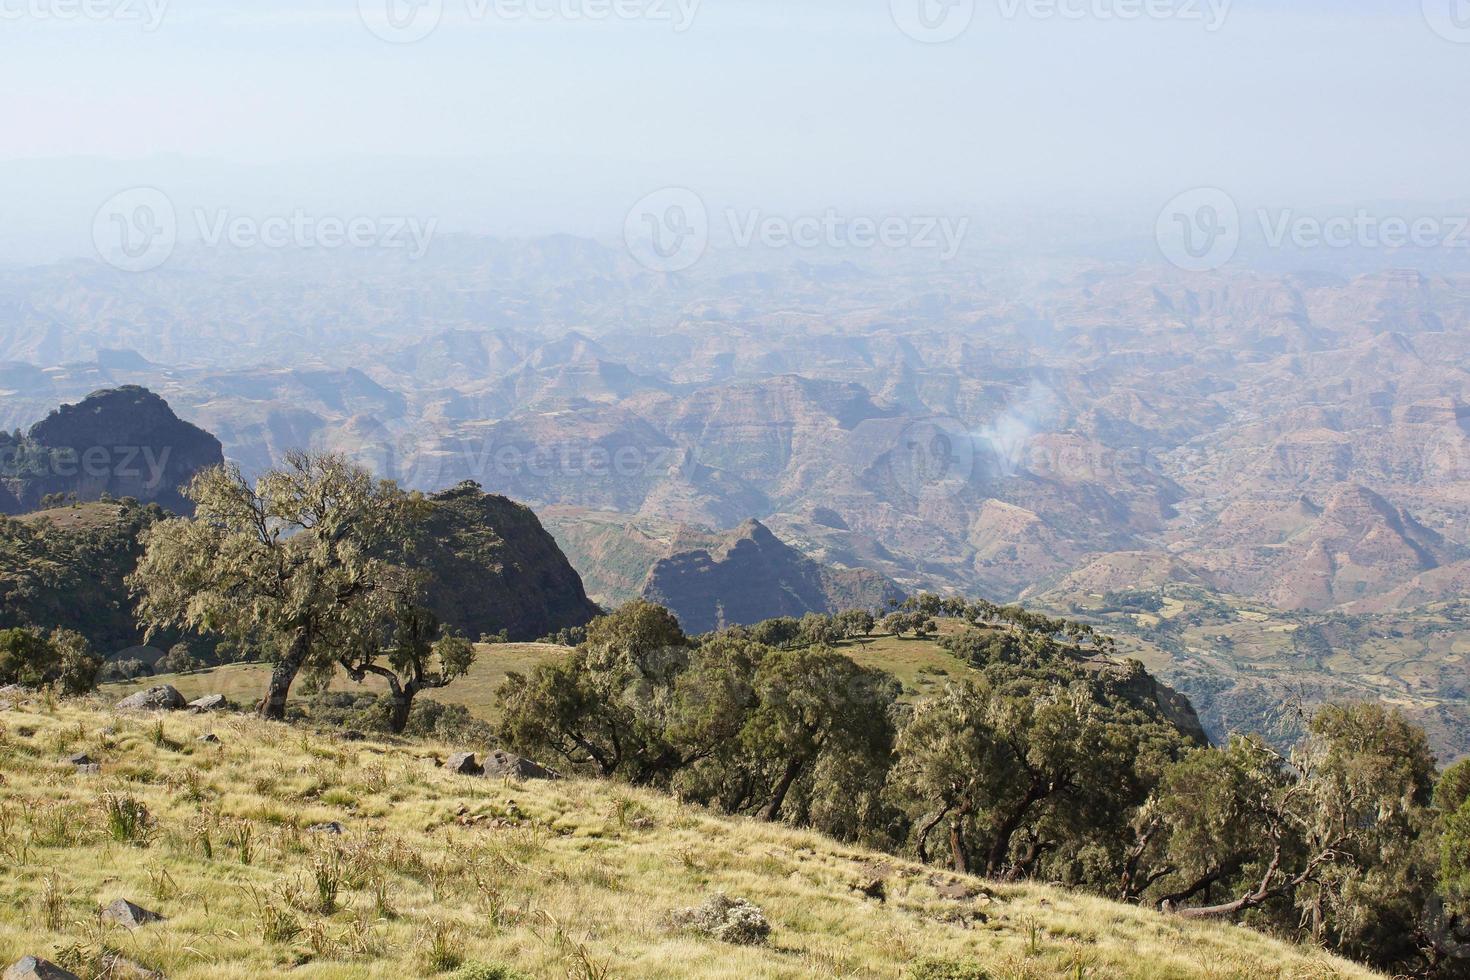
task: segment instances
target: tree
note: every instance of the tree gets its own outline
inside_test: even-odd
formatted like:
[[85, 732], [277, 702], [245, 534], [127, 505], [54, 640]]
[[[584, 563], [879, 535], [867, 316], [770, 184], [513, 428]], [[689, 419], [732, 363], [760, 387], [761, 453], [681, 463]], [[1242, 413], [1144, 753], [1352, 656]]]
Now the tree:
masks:
[[771, 822], [780, 818], [791, 788], [827, 755], [840, 753], [860, 756], [887, 764], [894, 734], [889, 712], [897, 697], [899, 687], [889, 675], [859, 666], [845, 656], [819, 649], [772, 652], [763, 659], [755, 676], [754, 692], [757, 705], [741, 732], [741, 741], [754, 761], [769, 766], [771, 781], [760, 816]]
[[833, 617], [826, 614], [812, 612], [805, 615], [800, 622], [800, 639], [803, 646], [831, 646], [843, 638]]
[[708, 748], [681, 744], [675, 737], [678, 714], [677, 683], [690, 664], [693, 650], [674, 616], [664, 609], [639, 599], [587, 625], [587, 641], [567, 658], [540, 665], [527, 676], [511, 673], [497, 694], [502, 707], [501, 735], [509, 744], [528, 749], [546, 748], [576, 766], [594, 766], [602, 776], [620, 775], [641, 786], [662, 781], [703, 754]]
[[1426, 930], [1436, 877], [1431, 846], [1434, 815], [1430, 808], [1434, 766], [1423, 731], [1378, 703], [1322, 707], [1308, 722], [1307, 736], [1287, 759], [1256, 739], [1235, 739], [1225, 751], [1205, 750], [1178, 763], [1165, 774], [1154, 801], [1143, 850], [1155, 854], [1148, 890], [1162, 906], [1188, 918], [1238, 918], [1250, 913], [1285, 930], [1298, 930], [1315, 942], [1389, 969], [1417, 973], [1434, 942]]
[[45, 635], [32, 629], [15, 628], [0, 631], [0, 684], [16, 684], [28, 687], [54, 686], [65, 695], [81, 695], [93, 689], [103, 662], [92, 651], [85, 638], [74, 631], [59, 629]]
[[795, 643], [799, 638], [801, 631], [801, 622], [793, 617], [780, 617], [760, 622], [749, 628], [749, 634], [754, 641], [765, 646], [775, 648], [784, 648]]
[[1433, 802], [1444, 823], [1440, 849], [1440, 889], [1447, 904], [1457, 914], [1463, 916], [1470, 915], [1470, 758], [1460, 762], [1446, 770], [1436, 785]]
[[195, 657], [189, 644], [182, 641], [173, 645], [164, 657], [159, 660], [156, 666], [156, 670], [161, 673], [181, 673], [202, 668], [204, 665], [203, 661]]
[[966, 820], [983, 804], [985, 782], [1008, 776], [1000, 764], [1001, 750], [992, 735], [987, 718], [990, 702], [989, 686], [968, 682], [949, 687], [942, 695], [918, 705], [896, 741], [898, 758], [892, 781], [898, 793], [919, 806], [915, 818], [914, 845], [920, 862], [930, 862], [929, 840], [933, 832], [948, 820], [951, 861], [957, 872], [967, 872], [970, 861], [964, 838]]
[[979, 679], [950, 686], [940, 698], [917, 706], [899, 735], [896, 765], [889, 792], [910, 815], [914, 847], [928, 861], [932, 833], [947, 828], [949, 861], [957, 871], [1009, 877], [1039, 876], [1100, 888], [1115, 881], [1131, 834], [1128, 817], [1147, 799], [1165, 765], [1185, 749], [1188, 738], [1168, 721], [1157, 703], [1141, 693], [1130, 669], [1093, 672], [1062, 660], [1052, 664], [1019, 666], [992, 663]]
[[869, 637], [876, 625], [876, 620], [871, 612], [859, 609], [843, 611], [836, 616], [836, 623], [844, 638]]
[[139, 616], [151, 632], [175, 626], [217, 632], [240, 641], [259, 644], [276, 662], [259, 712], [266, 718], [283, 719], [290, 686], [304, 666], [318, 667], [342, 650], [363, 649], [414, 590], [413, 578], [402, 564], [422, 502], [339, 456], [292, 452], [281, 468], [267, 473], [252, 486], [234, 465], [217, 467], [195, 476], [185, 494], [196, 506], [195, 518], [176, 518], [153, 525], [143, 534], [144, 554], [129, 581], [138, 598]]
[[430, 612], [415, 605], [406, 603], [400, 606], [391, 645], [385, 649], [376, 643], [369, 643], [357, 651], [345, 651], [337, 661], [350, 678], [361, 684], [369, 674], [382, 678], [389, 687], [388, 729], [395, 734], [401, 734], [408, 725], [415, 697], [424, 690], [443, 688], [466, 674], [475, 661], [475, 647], [467, 640], [455, 634], [442, 634], [437, 618]]

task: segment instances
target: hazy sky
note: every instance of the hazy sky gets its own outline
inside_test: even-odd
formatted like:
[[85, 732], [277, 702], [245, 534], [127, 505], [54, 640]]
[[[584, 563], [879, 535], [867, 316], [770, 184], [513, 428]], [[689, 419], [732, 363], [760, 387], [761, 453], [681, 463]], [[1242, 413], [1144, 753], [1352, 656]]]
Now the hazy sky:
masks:
[[967, 0], [418, 0], [439, 26], [416, 43], [385, 42], [363, 20], [389, 33], [385, 4], [395, 1], [413, 31], [411, 0], [0, 0], [0, 219], [5, 230], [0, 261], [64, 252], [106, 194], [143, 182], [185, 197], [238, 207], [363, 207], [433, 212], [450, 228], [490, 232], [611, 230], [631, 202], [671, 184], [745, 206], [778, 209], [1016, 205], [1066, 209], [1146, 207], [1193, 186], [1223, 186], [1242, 199], [1275, 206], [1464, 199], [1470, 146], [1470, 1], [1385, 0], [976, 0], [968, 28], [944, 44], [909, 37], [964, 23]]

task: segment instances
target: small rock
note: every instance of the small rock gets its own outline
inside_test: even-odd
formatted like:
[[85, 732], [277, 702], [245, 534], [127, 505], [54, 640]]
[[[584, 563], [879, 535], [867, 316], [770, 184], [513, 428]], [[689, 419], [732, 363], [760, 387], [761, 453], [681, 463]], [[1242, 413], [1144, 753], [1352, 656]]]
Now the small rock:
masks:
[[231, 703], [224, 695], [214, 694], [202, 697], [188, 703], [189, 708], [197, 712], [204, 712], [226, 710], [231, 707]]
[[86, 766], [94, 764], [94, 760], [85, 752], [79, 752], [67, 757], [65, 761], [75, 766]]
[[221, 741], [218, 736], [211, 732], [200, 736], [196, 740], [197, 742], [211, 744], [221, 744]]
[[7, 700], [0, 700], [0, 711], [9, 711], [14, 709], [14, 702]]
[[116, 708], [127, 710], [179, 710], [187, 706], [183, 697], [172, 685], [161, 685], [134, 694], [118, 702]]
[[478, 764], [474, 753], [457, 753], [449, 757], [445, 767], [447, 771], [461, 775], [478, 776], [483, 775], [486, 769]]
[[164, 921], [166, 917], [141, 907], [125, 899], [117, 899], [102, 910], [101, 919], [104, 923], [116, 924], [131, 929], [135, 929], [155, 922]]
[[560, 778], [559, 774], [528, 759], [501, 751], [494, 751], [488, 758], [483, 768], [483, 774], [487, 776], [506, 777], [535, 780], [551, 780]]
[[80, 775], [99, 775], [101, 771], [100, 765], [93, 763], [89, 764], [79, 765], [75, 767], [75, 772]]
[[347, 730], [340, 733], [340, 738], [345, 741], [355, 742], [364, 741], [366, 736], [361, 732], [354, 730]]
[[343, 825], [335, 821], [311, 825], [307, 829], [309, 833], [322, 833], [334, 835], [341, 835], [345, 832]]
[[9, 967], [3, 975], [3, 980], [81, 980], [78, 976], [47, 961], [33, 956], [26, 956]]
[[149, 969], [141, 964], [116, 954], [106, 954], [103, 959], [106, 970], [105, 976], [110, 980], [167, 980], [162, 972]]

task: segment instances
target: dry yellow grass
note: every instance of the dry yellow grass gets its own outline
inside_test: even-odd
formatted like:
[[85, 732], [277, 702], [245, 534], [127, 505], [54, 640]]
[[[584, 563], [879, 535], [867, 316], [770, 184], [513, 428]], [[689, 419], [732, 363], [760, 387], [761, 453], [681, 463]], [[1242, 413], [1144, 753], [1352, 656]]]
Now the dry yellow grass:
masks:
[[[946, 900], [934, 888], [953, 877], [798, 831], [686, 808], [667, 797], [603, 782], [512, 783], [450, 775], [431, 761], [453, 747], [420, 743], [346, 742], [243, 716], [121, 715], [95, 702], [27, 702], [0, 714], [0, 862], [0, 959], [8, 964], [26, 953], [79, 963], [111, 950], [180, 980], [290, 975], [310, 979], [428, 977], [453, 960], [506, 965], [529, 977], [640, 977], [692, 980], [819, 977], [897, 978], [921, 955], [972, 961], [997, 978], [1368, 978], [1374, 974], [1318, 952], [1281, 943], [1234, 926], [1190, 924], [1148, 911], [1043, 887], [985, 885], [994, 901]], [[695, 904], [717, 891], [761, 905], [774, 927], [767, 946], [738, 948], [670, 930], [667, 911]], [[170, 917], [134, 932], [97, 925], [96, 907], [125, 897]], [[120, 842], [109, 833], [106, 800], [141, 803], [150, 819], [141, 840]], [[886, 863], [891, 869], [882, 903], [852, 888]], [[81, 750], [101, 764], [100, 774], [77, 772], [63, 757]], [[333, 909], [324, 910], [317, 876], [338, 886]], [[330, 820], [345, 826], [341, 837], [306, 829]], [[219, 745], [195, 741], [207, 731], [218, 735]]]

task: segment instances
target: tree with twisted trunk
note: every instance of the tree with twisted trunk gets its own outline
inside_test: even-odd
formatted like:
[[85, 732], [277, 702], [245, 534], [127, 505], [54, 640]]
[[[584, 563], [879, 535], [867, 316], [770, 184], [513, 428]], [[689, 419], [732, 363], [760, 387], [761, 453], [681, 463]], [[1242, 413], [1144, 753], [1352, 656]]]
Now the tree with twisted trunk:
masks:
[[283, 719], [291, 685], [304, 668], [318, 669], [344, 650], [362, 649], [382, 635], [383, 627], [415, 592], [415, 581], [405, 562], [423, 502], [388, 481], [379, 481], [341, 455], [291, 452], [282, 465], [251, 484], [234, 464], [212, 468], [197, 475], [184, 493], [197, 506], [194, 518], [175, 518], [152, 525], [143, 535], [144, 553], [128, 583], [138, 598], [138, 614], [151, 633], [174, 626], [213, 631], [260, 648], [275, 663], [258, 713], [268, 719]]

